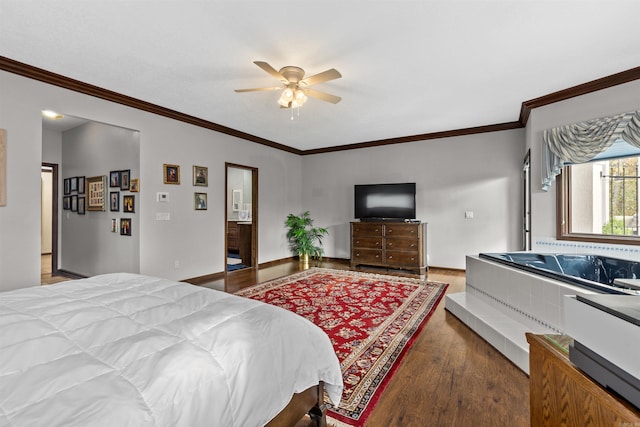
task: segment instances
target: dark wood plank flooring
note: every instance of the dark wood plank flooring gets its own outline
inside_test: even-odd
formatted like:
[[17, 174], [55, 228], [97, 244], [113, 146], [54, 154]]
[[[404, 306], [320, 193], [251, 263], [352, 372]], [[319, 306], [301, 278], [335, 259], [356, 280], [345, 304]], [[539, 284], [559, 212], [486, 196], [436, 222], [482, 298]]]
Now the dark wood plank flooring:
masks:
[[[528, 376], [445, 309], [443, 300], [436, 309], [402, 362], [366, 423], [366, 427], [382, 427], [467, 426], [482, 427], [507, 426], [514, 427], [530, 425], [529, 416], [529, 381]], [[242, 270], [227, 274], [226, 278], [203, 285], [232, 292], [251, 285], [299, 271], [301, 267], [297, 260], [266, 268]], [[431, 268], [427, 276], [429, 280], [450, 283], [446, 293], [462, 292], [465, 287], [465, 272]], [[328, 268], [349, 269], [348, 261], [326, 260], [320, 266]], [[370, 268], [359, 268], [358, 270], [387, 274], [403, 275], [402, 273]]]

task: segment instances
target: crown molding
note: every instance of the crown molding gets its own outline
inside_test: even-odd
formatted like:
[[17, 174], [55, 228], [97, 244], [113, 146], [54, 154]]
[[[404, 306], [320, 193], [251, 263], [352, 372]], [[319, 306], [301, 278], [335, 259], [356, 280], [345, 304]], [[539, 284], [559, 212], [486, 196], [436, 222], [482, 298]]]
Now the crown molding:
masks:
[[640, 79], [640, 67], [637, 67], [523, 102], [521, 108], [518, 121], [453, 130], [429, 133], [356, 143], [319, 149], [301, 150], [186, 114], [80, 81], [17, 61], [0, 55], [0, 70], [8, 72], [109, 101], [190, 124], [298, 155], [307, 155], [340, 151], [443, 138], [523, 128], [527, 123], [532, 109]]
[[300, 150], [218, 124], [144, 101], [58, 74], [4, 57], [0, 55], [0, 69], [12, 73], [70, 90], [116, 103], [180, 121], [253, 142], [296, 154], [302, 154]]

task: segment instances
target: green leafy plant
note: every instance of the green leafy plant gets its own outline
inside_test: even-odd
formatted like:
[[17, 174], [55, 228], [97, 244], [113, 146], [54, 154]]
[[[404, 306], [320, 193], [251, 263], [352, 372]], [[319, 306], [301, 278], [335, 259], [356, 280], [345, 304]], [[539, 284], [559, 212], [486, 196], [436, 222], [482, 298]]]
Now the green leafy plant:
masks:
[[324, 252], [322, 246], [322, 238], [329, 233], [326, 228], [318, 227], [313, 227], [313, 220], [310, 216], [310, 212], [306, 211], [302, 215], [298, 216], [292, 214], [288, 214], [285, 224], [288, 228], [286, 236], [292, 251], [301, 257], [306, 256], [313, 258], [321, 259]]

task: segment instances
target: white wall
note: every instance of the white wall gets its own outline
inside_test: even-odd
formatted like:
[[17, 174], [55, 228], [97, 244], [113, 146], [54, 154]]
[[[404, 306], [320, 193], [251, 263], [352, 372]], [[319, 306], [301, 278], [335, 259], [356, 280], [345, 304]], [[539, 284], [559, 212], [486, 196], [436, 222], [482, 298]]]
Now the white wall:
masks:
[[[302, 172], [303, 190], [303, 210], [310, 210], [317, 226], [329, 227], [330, 233], [325, 242], [325, 255], [331, 257], [350, 258], [349, 222], [353, 220], [354, 210], [353, 184], [366, 184], [400, 182], [417, 182], [417, 217], [428, 224], [428, 262], [433, 266], [464, 269], [466, 255], [487, 252], [517, 250], [521, 245], [521, 173], [525, 152], [523, 130], [504, 131], [313, 155], [303, 156]], [[473, 211], [475, 219], [465, 219], [465, 211]]]
[[[81, 275], [88, 276], [113, 272], [139, 273], [139, 247], [140, 235], [139, 208], [140, 194], [109, 187], [105, 189], [105, 211], [88, 211], [83, 215], [64, 209], [61, 216], [61, 251], [59, 268]], [[61, 178], [105, 176], [108, 184], [110, 171], [130, 170], [130, 178], [137, 178], [139, 174], [139, 131], [132, 130], [96, 122], [90, 122], [62, 133], [62, 164], [60, 170]], [[126, 218], [132, 219], [131, 236], [124, 236], [111, 232], [111, 222], [113, 218], [117, 219]], [[124, 195], [134, 195], [134, 213], [124, 213], [122, 201]], [[110, 212], [109, 195], [112, 190], [119, 193], [119, 212]], [[81, 196], [88, 202], [88, 185]]]
[[[285, 239], [284, 219], [289, 212], [298, 211], [301, 205], [301, 160], [299, 156], [127, 107], [0, 71], [0, 87], [2, 94], [0, 105], [0, 127], [7, 129], [7, 207], [0, 207], [0, 291], [40, 284], [40, 201], [40, 170], [43, 157], [43, 134], [41, 120], [41, 109], [51, 109], [70, 115], [140, 131], [140, 192], [138, 196], [140, 244], [140, 272], [179, 280], [224, 271], [224, 258], [225, 161], [259, 168], [259, 262], [266, 262], [290, 256]], [[162, 184], [162, 163], [181, 165], [182, 184], [178, 186]], [[194, 164], [209, 167], [209, 187], [195, 187], [191, 186], [191, 169]], [[208, 193], [208, 211], [194, 211], [193, 196], [195, 191]], [[156, 203], [156, 193], [160, 191], [170, 192], [170, 202], [165, 204]], [[156, 221], [156, 212], [170, 212], [171, 221]], [[175, 261], [179, 261], [180, 268], [175, 268]]]
[[640, 259], [640, 251], [638, 247], [626, 247], [622, 245], [586, 244], [579, 242], [556, 241], [556, 194], [557, 182], [553, 183], [549, 191], [545, 192], [541, 190], [541, 149], [544, 130], [550, 128], [640, 109], [640, 79], [632, 82], [569, 99], [532, 110], [526, 130], [526, 146], [531, 148], [532, 182], [532, 235], [533, 249], [546, 252], [595, 252], [606, 254], [624, 251], [624, 258], [628, 257], [630, 251], [633, 252], [631, 258]]

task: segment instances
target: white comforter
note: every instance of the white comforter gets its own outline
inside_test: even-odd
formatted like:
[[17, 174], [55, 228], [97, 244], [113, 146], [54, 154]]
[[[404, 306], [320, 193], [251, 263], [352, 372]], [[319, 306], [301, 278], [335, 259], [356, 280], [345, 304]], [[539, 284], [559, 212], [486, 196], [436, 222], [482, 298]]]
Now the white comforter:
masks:
[[330, 400], [337, 405], [343, 389], [339, 363], [328, 338], [323, 331], [302, 317], [276, 307], [225, 293], [161, 279], [130, 274], [109, 274], [76, 281], [0, 293], [0, 426], [136, 426], [184, 426], [241, 427], [262, 426], [286, 406], [292, 395], [324, 380]]

